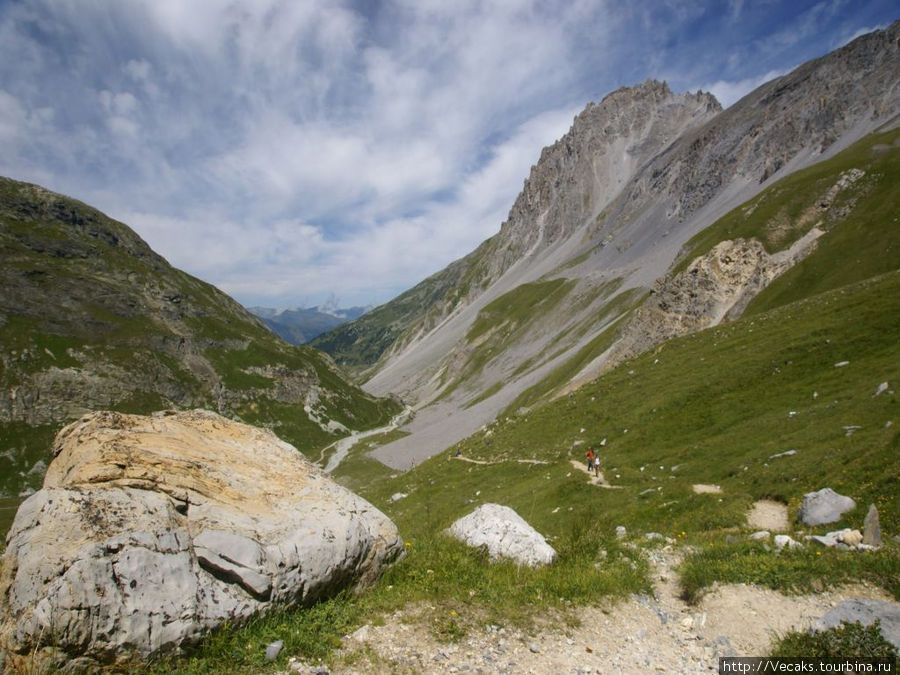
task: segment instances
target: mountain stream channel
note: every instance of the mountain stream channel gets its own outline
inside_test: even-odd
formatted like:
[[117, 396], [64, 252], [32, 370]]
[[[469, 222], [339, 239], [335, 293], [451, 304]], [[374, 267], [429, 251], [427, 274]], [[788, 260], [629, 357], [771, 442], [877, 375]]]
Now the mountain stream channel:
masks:
[[319, 460], [320, 464], [328, 451], [333, 449], [335, 451], [328, 458], [323, 470], [328, 474], [332, 473], [348, 455], [350, 450], [360, 441], [366, 438], [391, 432], [404, 424], [413, 412], [412, 408], [407, 406], [404, 410], [393, 417], [388, 425], [381, 427], [360, 432], [354, 431], [349, 435], [327, 446], [322, 450]]

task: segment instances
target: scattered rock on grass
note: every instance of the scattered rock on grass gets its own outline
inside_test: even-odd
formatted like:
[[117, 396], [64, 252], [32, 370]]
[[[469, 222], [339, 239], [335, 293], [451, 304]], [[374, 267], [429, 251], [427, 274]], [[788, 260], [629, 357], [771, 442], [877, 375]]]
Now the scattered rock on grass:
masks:
[[812, 541], [826, 547], [833, 548], [842, 545], [850, 549], [855, 549], [859, 548], [863, 541], [863, 536], [858, 530], [847, 528], [845, 529], [829, 532], [824, 535], [812, 535], [807, 537], [807, 540]]
[[795, 541], [791, 536], [781, 534], [774, 537], [774, 542], [776, 551], [780, 551], [785, 548], [791, 549], [798, 548], [803, 548], [802, 543]]
[[511, 508], [496, 504], [484, 504], [468, 515], [454, 522], [449, 529], [450, 534], [470, 546], [475, 547], [485, 546], [491, 558], [509, 558], [519, 563], [534, 567], [552, 563], [556, 558], [556, 552], [543, 537]]
[[275, 660], [278, 656], [283, 646], [283, 641], [279, 640], [269, 644], [266, 649], [265, 656], [266, 659], [271, 661]]
[[824, 488], [818, 491], [805, 494], [797, 516], [805, 524], [811, 526], [836, 522], [844, 512], [855, 508], [856, 504], [852, 498], [838, 494], [830, 488]]
[[879, 515], [876, 507], [873, 503], [869, 508], [868, 512], [864, 521], [863, 536], [863, 543], [870, 546], [876, 547], [880, 547], [882, 543], [881, 531], [879, 521]]
[[797, 454], [797, 450], [793, 449], [789, 450], [775, 454], [769, 456], [769, 459], [781, 458], [782, 457], [792, 456]]
[[754, 503], [747, 516], [747, 522], [749, 527], [774, 532], [786, 532], [789, 528], [788, 510], [787, 505], [781, 503], [773, 500], [760, 500]]

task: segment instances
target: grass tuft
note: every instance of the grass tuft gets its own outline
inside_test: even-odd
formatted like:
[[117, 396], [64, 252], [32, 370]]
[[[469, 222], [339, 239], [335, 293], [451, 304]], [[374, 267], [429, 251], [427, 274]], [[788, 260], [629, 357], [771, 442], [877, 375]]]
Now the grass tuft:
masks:
[[885, 639], [880, 630], [880, 622], [877, 620], [867, 627], [858, 622], [851, 623], [845, 622], [840, 626], [820, 632], [792, 632], [779, 639], [773, 650], [772, 656], [788, 658], [794, 657], [847, 659], [852, 658], [898, 658], [897, 649]]

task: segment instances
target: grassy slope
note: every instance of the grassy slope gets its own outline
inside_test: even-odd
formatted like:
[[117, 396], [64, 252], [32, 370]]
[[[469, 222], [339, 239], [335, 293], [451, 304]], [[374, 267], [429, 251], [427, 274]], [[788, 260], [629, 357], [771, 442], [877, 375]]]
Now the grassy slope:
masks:
[[458, 261], [387, 303], [368, 312], [359, 318], [344, 324], [312, 340], [309, 344], [329, 354], [344, 367], [351, 370], [363, 371], [377, 362], [385, 352], [412, 327], [426, 321], [444, 304], [448, 294], [456, 287], [465, 271], [466, 260]]
[[[452, 640], [473, 621], [527, 622], [529, 616], [567, 608], [567, 602], [590, 602], [603, 594], [647, 588], [646, 566], [612, 536], [616, 524], [627, 526], [631, 540], [639, 543], [643, 532], [657, 531], [695, 548], [680, 572], [686, 596], [696, 598], [714, 580], [756, 582], [787, 590], [819, 588], [851, 579], [871, 579], [900, 598], [900, 551], [890, 538], [900, 530], [900, 447], [897, 384], [900, 379], [900, 270], [885, 250], [896, 250], [897, 181], [890, 179], [898, 150], [875, 153], [858, 145], [859, 156], [844, 167], [835, 158], [829, 177], [806, 193], [812, 200], [834, 181], [835, 174], [861, 162], [888, 162], [866, 172], [872, 179], [846, 217], [829, 222], [817, 252], [790, 274], [811, 283], [779, 281], [761, 295], [744, 319], [670, 342], [617, 368], [567, 397], [497, 423], [401, 476], [377, 471], [367, 485], [358, 470], [343, 475], [395, 520], [408, 544], [408, 555], [365, 598], [337, 598], [309, 612], [292, 612], [256, 622], [249, 632], [224, 632], [209, 642], [186, 670], [210, 668], [218, 662], [249, 671], [260, 667], [264, 642], [289, 635], [286, 652], [323, 657], [340, 636], [376, 613], [419, 602], [432, 609], [424, 614], [437, 634]], [[830, 550], [775, 555], [756, 543], [728, 539], [746, 531], [745, 516], [753, 501], [765, 498], [784, 502], [793, 520], [803, 493], [827, 486], [856, 499], [857, 507], [836, 523], [806, 531], [859, 527], [869, 504], [877, 504], [888, 543], [880, 552], [862, 555]], [[440, 534], [452, 521], [484, 502], [499, 502], [513, 507], [561, 550], [561, 562], [543, 571], [518, 570], [508, 565], [490, 565]], [[592, 487], [571, 462], [582, 458], [585, 442], [601, 447], [605, 475], [619, 490]], [[723, 222], [693, 250], [695, 256], [736, 232]], [[779, 192], [773, 214], [804, 188], [798, 182]], [[772, 219], [759, 210], [759, 220], [745, 223], [744, 237], [770, 225]], [[722, 495], [693, 494], [695, 482], [721, 485]], [[889, 391], [874, 395], [881, 382], [889, 382]], [[398, 491], [409, 495], [395, 503], [389, 497]], [[779, 240], [784, 247], [798, 232]], [[795, 455], [772, 458], [790, 449]]]
[[[780, 277], [752, 302], [744, 316], [750, 315], [895, 269], [900, 243], [900, 217], [896, 214], [900, 200], [900, 163], [898, 159], [900, 130], [868, 137], [831, 159], [785, 178], [749, 202], [735, 209], [687, 243], [673, 274], [685, 270], [692, 260], [707, 253], [717, 244], [725, 239], [754, 238], [761, 240], [769, 253], [787, 249], [816, 224], [828, 233], [809, 260]], [[611, 326], [566, 363], [518, 397], [504, 412], [508, 415], [547, 399], [612, 344], [616, 337], [616, 326]], [[843, 173], [853, 169], [863, 170], [866, 176], [839, 192], [827, 213], [818, 208], [822, 198]], [[644, 299], [637, 291], [611, 299], [607, 311], [608, 317], [630, 310]]]
[[[740, 238], [758, 238], [770, 253], [787, 248], [815, 224], [829, 232], [811, 258], [778, 279], [750, 305], [745, 315], [758, 312], [896, 269], [900, 242], [900, 217], [896, 211], [900, 200], [900, 129], [884, 133], [868, 136], [833, 158], [786, 177], [746, 204], [738, 207], [689, 241], [676, 272], [685, 269], [691, 260], [706, 253], [722, 240]], [[816, 207], [841, 174], [854, 169], [865, 171], [865, 175], [847, 188], [840, 191], [827, 213]]]
[[[705, 532], [741, 526], [746, 509], [754, 499], [774, 498], [796, 508], [802, 493], [828, 485], [855, 498], [860, 506], [845, 521], [858, 524], [870, 502], [880, 505], [884, 530], [895, 533], [900, 527], [900, 505], [892, 498], [899, 477], [897, 427], [897, 397], [892, 392], [873, 396], [880, 381], [896, 382], [900, 372], [896, 358], [900, 335], [900, 272], [672, 342], [604, 376], [566, 399], [538, 408], [519, 419], [507, 419], [367, 495], [415, 533], [424, 510], [441, 527], [470, 508], [468, 500], [506, 502], [541, 529], [559, 537], [572, 522], [552, 511], [556, 507], [595, 511], [606, 529], [621, 523], [641, 531], [656, 530], [668, 535]], [[568, 463], [582, 455], [578, 440], [597, 445], [606, 437], [602, 457], [608, 478], [623, 490], [594, 490]], [[692, 483], [720, 483], [725, 493], [717, 498], [691, 493]], [[449, 459], [457, 451], [470, 458], [501, 463], [482, 466]], [[392, 506], [385, 502], [389, 491], [410, 492], [411, 497]], [[769, 460], [769, 456], [791, 449], [798, 451], [793, 456]], [[547, 465], [519, 464], [521, 458], [543, 460]], [[848, 437], [844, 426], [862, 427]], [[850, 359], [846, 368], [834, 365]]]
[[[851, 579], [870, 579], [900, 596], [900, 554], [895, 543], [876, 554], [860, 555], [831, 551], [776, 555], [756, 544], [728, 542], [727, 536], [746, 531], [744, 514], [755, 499], [770, 498], [788, 503], [792, 519], [803, 493], [826, 486], [855, 498], [859, 506], [837, 523], [814, 531], [859, 525], [870, 502], [879, 506], [883, 531], [890, 537], [900, 529], [900, 506], [896, 497], [900, 468], [897, 427], [885, 423], [899, 419], [896, 393], [873, 394], [880, 381], [898, 381], [897, 346], [900, 342], [900, 272], [893, 273], [790, 305], [766, 314], [676, 340], [609, 373], [565, 399], [535, 409], [522, 418], [508, 418], [405, 474], [383, 478], [362, 493], [395, 520], [408, 544], [408, 556], [362, 598], [340, 597], [307, 612], [290, 612], [254, 622], [251, 630], [218, 635], [182, 668], [199, 671], [235, 660], [237, 670], [264, 668], [260, 655], [267, 640], [287, 639], [286, 652], [323, 658], [342, 635], [375, 616], [415, 601], [432, 608], [422, 615], [438, 635], [451, 641], [473, 624], [486, 621], [528, 623], [530, 615], [564, 612], [569, 603], [594, 602], [605, 594], [639, 591], [648, 584], [644, 562], [612, 537], [616, 525], [626, 525], [632, 541], [640, 542], [643, 532], [657, 531], [698, 548], [682, 571], [687, 596], [695, 597], [715, 579], [761, 583], [784, 589], [819, 588]], [[451, 522], [483, 502], [511, 505], [562, 551], [560, 563], [539, 572], [489, 564], [440, 534]], [[608, 479], [622, 489], [606, 490], [591, 486], [570, 462], [583, 454], [583, 441], [597, 445], [606, 437], [602, 463]], [[719, 483], [722, 495], [693, 494], [692, 483]], [[457, 450], [465, 457], [491, 463], [478, 465], [453, 457]], [[771, 454], [795, 448], [794, 456], [770, 459]], [[843, 427], [852, 424], [863, 427], [848, 437]], [[394, 492], [407, 492], [407, 498], [391, 503]], [[517, 459], [540, 460], [547, 464], [518, 463]], [[601, 549], [609, 552], [598, 569]]]

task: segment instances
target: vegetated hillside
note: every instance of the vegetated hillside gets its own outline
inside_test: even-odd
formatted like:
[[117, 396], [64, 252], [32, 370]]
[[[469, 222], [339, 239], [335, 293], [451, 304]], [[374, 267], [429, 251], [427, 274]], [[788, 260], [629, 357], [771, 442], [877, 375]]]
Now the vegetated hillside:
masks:
[[54, 433], [65, 423], [91, 410], [104, 409], [144, 413], [157, 409], [205, 407], [247, 422], [272, 428], [279, 436], [303, 450], [315, 449], [347, 433], [385, 423], [397, 409], [397, 403], [373, 397], [346, 382], [326, 356], [309, 348], [292, 347], [268, 331], [240, 305], [214, 287], [172, 267], [129, 228], [82, 203], [35, 186], [4, 178], [0, 179], [0, 385], [0, 446], [0, 493], [11, 497], [40, 484]]
[[[900, 472], [897, 391], [900, 375], [900, 129], [868, 137], [829, 160], [789, 176], [732, 211], [688, 243], [683, 261], [674, 267], [669, 279], [692, 275], [693, 265], [724, 241], [757, 239], [771, 254], [790, 247], [813, 225], [823, 230], [811, 252], [754, 296], [740, 318], [669, 338], [622, 361], [563, 397], [527, 399], [528, 408], [513, 405], [493, 423], [400, 477], [392, 479], [371, 460], [349, 462], [334, 474], [379, 501], [397, 492], [409, 492], [410, 498], [384, 508], [415, 529], [415, 511], [427, 502], [439, 526], [462, 513], [474, 501], [500, 501], [530, 513], [538, 505], [592, 504], [605, 524], [640, 523], [640, 527], [670, 534], [739, 526], [752, 500], [772, 497], [796, 509], [803, 492], [827, 486], [854, 497], [859, 507], [845, 522], [859, 524], [869, 503], [878, 503], [887, 533], [900, 533], [900, 505], [895, 494]], [[622, 490], [597, 490], [576, 471], [561, 480], [589, 444], [600, 449], [607, 479]], [[720, 484], [725, 492], [716, 499], [689, 492], [693, 483]], [[570, 380], [572, 371], [563, 371], [537, 389], [549, 393]], [[564, 516], [543, 511], [538, 522], [546, 528], [569, 521]], [[487, 464], [475, 464], [453, 458], [458, 451], [465, 458]], [[473, 324], [476, 337], [488, 324]], [[521, 464], [523, 458], [549, 464]]]
[[[487, 649], [485, 634], [513, 644], [522, 636], [549, 650], [540, 633], [551, 629], [563, 652], [585, 655], [583, 643], [564, 645], [562, 627], [575, 625], [582, 606], [600, 604], [603, 622], [622, 617], [609, 598], [632, 596], [631, 604], [650, 607], [650, 621], [677, 625], [671, 649], [683, 650], [685, 638], [713, 641], [719, 629], [712, 623], [697, 636], [678, 625], [693, 615], [667, 613], [648, 592], [654, 584], [670, 583], [693, 603], [715, 582], [763, 585], [789, 594], [817, 592], [860, 580], [876, 585], [900, 600], [900, 548], [894, 538], [900, 529], [898, 413], [900, 270], [811, 296], [734, 322], [670, 340], [654, 352], [631, 359], [568, 396], [500, 420], [444, 452], [397, 476], [358, 449], [332, 475], [380, 507], [398, 526], [408, 554], [363, 596], [342, 596], [302, 612], [273, 614], [240, 631], [225, 631], [206, 641], [190, 659], [160, 664], [156, 672], [212, 672], [226, 667], [257, 672], [283, 670], [289, 658], [315, 663], [333, 656], [336, 671], [368, 672], [400, 665], [473, 663], [461, 655], [472, 651], [489, 666], [509, 654]], [[552, 566], [534, 569], [488, 560], [484, 550], [468, 548], [445, 533], [451, 523], [487, 501], [511, 506], [553, 544], [560, 556]], [[859, 526], [870, 503], [879, 509], [885, 545], [878, 551], [854, 552], [813, 546], [776, 553], [770, 542], [751, 540], [747, 514], [753, 502], [774, 499], [786, 507], [792, 536]], [[831, 525], [807, 528], [795, 521], [802, 494], [827, 486], [854, 498], [858, 506]], [[373, 626], [396, 626], [399, 616], [404, 624], [402, 650], [374, 649]], [[595, 484], [581, 467], [587, 445], [600, 449], [607, 488]], [[275, 663], [264, 661], [265, 648], [275, 637], [284, 641], [284, 652]], [[660, 579], [655, 560], [685, 560]], [[417, 630], [433, 636], [439, 648], [410, 643]], [[721, 493], [696, 493], [696, 484], [720, 486]], [[650, 663], [660, 658], [652, 641], [644, 654]], [[644, 537], [653, 531], [670, 539], [671, 545]], [[465, 641], [458, 655], [454, 643]]]
[[[553, 392], [589, 380], [606, 367], [682, 332], [741, 315], [754, 295], [817, 247], [816, 221], [802, 220], [761, 246], [741, 241], [732, 256], [720, 248], [687, 255], [682, 246], [729, 212], [796, 171], [832, 157], [869, 133], [896, 125], [900, 114], [898, 23], [872, 33], [763, 86], [723, 112], [707, 94], [673, 94], [664, 84], [653, 82], [619, 90], [581, 112], [564, 138], [542, 152], [500, 232], [472, 253], [385, 306], [318, 339], [315, 344], [361, 370], [368, 392], [396, 394], [418, 407], [415, 419], [405, 427], [410, 435], [375, 451], [375, 456], [396, 468], [405, 468], [490, 422], [499, 412], [525, 406]], [[701, 288], [684, 279], [664, 278], [671, 265], [706, 253], [712, 255], [697, 265], [710, 272], [700, 285], [714, 296], [694, 304], [692, 294]], [[669, 316], [660, 324], [654, 308], [665, 298]], [[847, 209], [829, 204], [826, 227]], [[552, 302], [522, 302], [523, 298], [547, 295], [552, 290]], [[487, 314], [497, 323], [490, 330], [473, 328], [488, 323]], [[642, 304], [644, 308], [635, 324], [630, 314]]]
[[[410, 330], [410, 326], [420, 326], [419, 333], [431, 331], [453, 308], [448, 306], [448, 295], [461, 286], [471, 265], [468, 257], [450, 265], [389, 302], [377, 307], [358, 318], [312, 340], [310, 345], [330, 354], [344, 367], [363, 376], [377, 363], [387, 349], [398, 343]], [[449, 301], [452, 306], [459, 299], [458, 295]]]
[[[318, 608], [315, 617], [278, 617], [278, 628], [238, 634], [228, 643], [236, 652], [253, 643], [258, 654], [270, 636], [286, 634], [285, 625], [300, 625], [289, 649], [311, 659], [327, 656], [327, 645], [384, 616], [424, 625], [441, 643], [465, 640], [470, 652], [478, 637], [502, 631], [512, 635], [519, 624], [540, 644], [540, 631], [566, 625], [567, 613], [610, 596], [645, 593], [650, 585], [672, 583], [689, 602], [697, 602], [714, 583], [755, 584], [791, 594], [817, 592], [864, 580], [900, 599], [900, 505], [895, 494], [900, 475], [897, 381], [900, 376], [900, 271], [895, 270], [819, 293], [725, 324], [671, 339], [652, 352], [628, 360], [571, 394], [501, 420], [399, 476], [358, 453], [332, 474], [391, 516], [407, 544], [407, 554], [365, 598], [343, 599]], [[536, 570], [489, 562], [482, 551], [467, 548], [445, 534], [449, 524], [485, 502], [511, 506], [560, 551], [556, 564]], [[757, 500], [775, 501], [788, 512], [787, 532], [796, 539], [846, 527], [859, 528], [871, 503], [879, 510], [884, 545], [878, 551], [857, 552], [822, 548], [808, 541], [802, 548], [776, 552], [771, 541], [752, 540], [748, 512]], [[833, 524], [809, 528], [796, 521], [802, 495], [825, 486], [852, 497], [858, 505]], [[600, 450], [606, 486], [598, 485], [581, 467], [588, 444]], [[650, 596], [633, 603], [657, 607], [663, 623], [687, 621], [692, 614], [666, 614]], [[684, 560], [658, 577], [652, 565], [662, 559]], [[696, 639], [710, 639], [721, 629], [711, 622]], [[604, 609], [602, 620], [616, 621], [617, 611]], [[672, 544], [646, 538], [656, 532]], [[660, 658], [649, 644], [647, 661]], [[215, 644], [203, 658], [216, 659]], [[755, 606], [765, 616], [770, 605]]]
[[[395, 520], [405, 541], [424, 542], [410, 553], [427, 557], [427, 544], [454, 520], [489, 501], [509, 505], [553, 541], [565, 541], [580, 529], [599, 546], [622, 524], [635, 539], [651, 531], [696, 545], [727, 549], [737, 562], [719, 571], [744, 575], [730, 580], [809, 589], [848, 576], [871, 577], [900, 597], [900, 556], [892, 537], [900, 532], [900, 505], [895, 494], [900, 475], [900, 408], [897, 391], [900, 380], [900, 270], [814, 295], [731, 323], [670, 340], [652, 352], [633, 358], [569, 395], [515, 416], [507, 416], [398, 477], [353, 460], [333, 474], [365, 495]], [[870, 503], [878, 507], [888, 549], [869, 556], [811, 550], [779, 559], [758, 544], [727, 547], [726, 538], [749, 530], [746, 513], [757, 499], [775, 500], [788, 506], [792, 532], [801, 527], [794, 519], [803, 494], [825, 486], [852, 497], [858, 506], [839, 521], [813, 531], [860, 527]], [[608, 489], [594, 485], [579, 467], [589, 444], [599, 450]], [[693, 484], [719, 485], [721, 494], [696, 494]]]

